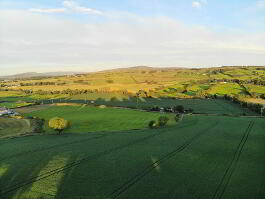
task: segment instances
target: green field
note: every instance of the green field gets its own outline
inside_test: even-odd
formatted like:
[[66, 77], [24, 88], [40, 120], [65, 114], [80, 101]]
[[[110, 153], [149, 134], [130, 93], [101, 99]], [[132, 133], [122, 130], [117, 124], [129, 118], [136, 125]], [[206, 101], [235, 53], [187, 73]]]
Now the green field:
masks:
[[[241, 106], [228, 101], [223, 100], [209, 99], [178, 99], [158, 98], [141, 98], [138, 103], [138, 108], [144, 108], [157, 106], [160, 107], [171, 107], [179, 105], [183, 105], [185, 109], [189, 109], [189, 108], [193, 109], [193, 113], [215, 114], [239, 115], [245, 114], [248, 115], [256, 115], [256, 113], [248, 110], [249, 109], [243, 109]], [[100, 99], [95, 101], [96, 104], [103, 104], [111, 106], [116, 106], [136, 108], [137, 106], [137, 99], [135, 98], [130, 98], [128, 99], [112, 101]]]
[[[264, 170], [265, 160], [265, 120], [259, 114], [221, 97], [225, 95], [259, 103], [265, 87], [249, 81], [254, 79], [261, 82], [265, 72], [255, 67], [238, 68], [226, 67], [211, 69], [170, 69], [164, 70], [141, 67], [134, 69], [128, 69], [65, 77], [55, 77], [32, 80], [7, 81], [3, 83], [5, 90], [9, 85], [12, 90], [0, 91], [0, 107], [13, 108], [26, 118], [36, 117], [45, 118], [44, 133], [29, 133], [33, 129], [27, 119], [0, 118], [0, 199], [163, 199], [265, 199], [265, 174]], [[48, 120], [54, 117], [62, 117], [70, 121], [71, 127], [59, 135], [48, 127]], [[187, 111], [179, 122], [175, 122], [173, 113], [153, 112], [149, 111], [154, 107], [164, 108], [182, 105]], [[148, 128], [149, 121], [156, 120], [162, 115], [171, 118], [165, 127], [153, 129]], [[144, 87], [148, 95], [141, 96], [137, 99], [134, 94]], [[207, 95], [217, 95], [219, 99], [203, 99]], [[26, 106], [32, 103], [40, 105]], [[26, 133], [33, 136], [22, 136]]]
[[4, 118], [0, 118], [0, 138], [10, 137], [15, 136], [26, 133], [26, 132], [30, 131], [30, 126], [29, 121], [20, 119]]
[[[231, 198], [260, 199], [265, 197], [264, 185], [265, 141], [265, 130], [264, 119], [241, 117], [211, 116], [185, 116], [181, 123], [154, 130], [146, 129], [136, 131], [84, 133], [68, 134], [60, 136], [52, 135], [42, 135], [18, 138], [9, 140], [5, 139], [0, 140], [0, 199], [41, 199], [73, 199], [77, 198], [96, 199], [118, 198], [131, 199], [139, 198], [143, 199], [178, 198], [182, 199], [191, 198], [198, 199]], [[67, 107], [60, 107], [64, 111]]]
[[[49, 119], [56, 117], [63, 117], [71, 122], [71, 128], [65, 130], [66, 133], [78, 133], [97, 132], [101, 132], [105, 131], [107, 132], [120, 131], [124, 131], [134, 129], [140, 129], [148, 127], [148, 122], [152, 120], [156, 120], [160, 116], [164, 114], [158, 113], [153, 113], [134, 110], [127, 109], [109, 108], [103, 108], [87, 106], [50, 106], [45, 109], [43, 109], [25, 114], [27, 116], [34, 116], [46, 119], [45, 127], [44, 128], [46, 132], [50, 132], [54, 133], [54, 130], [49, 129], [48, 124]], [[173, 115], [168, 115], [172, 118], [173, 118]]]

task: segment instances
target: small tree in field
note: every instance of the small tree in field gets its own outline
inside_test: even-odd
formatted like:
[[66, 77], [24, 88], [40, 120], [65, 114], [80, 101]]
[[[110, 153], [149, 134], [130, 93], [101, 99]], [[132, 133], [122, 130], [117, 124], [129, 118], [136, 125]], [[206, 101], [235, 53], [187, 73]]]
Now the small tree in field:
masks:
[[173, 109], [174, 112], [184, 113], [184, 107], [181, 105], [177, 105], [179, 106], [174, 106]]
[[55, 130], [56, 131], [58, 131], [59, 136], [63, 131], [65, 129], [69, 127], [70, 125], [69, 121], [66, 120], [62, 118], [56, 117], [49, 120], [49, 127]]
[[177, 114], [175, 117], [175, 121], [178, 123], [179, 122], [181, 117], [180, 118], [180, 114]]
[[148, 125], [150, 129], [151, 128], [152, 129], [156, 127], [156, 121], [152, 120], [153, 121], [150, 121]]
[[165, 126], [169, 120], [169, 118], [165, 116], [160, 116], [158, 119], [158, 126]]

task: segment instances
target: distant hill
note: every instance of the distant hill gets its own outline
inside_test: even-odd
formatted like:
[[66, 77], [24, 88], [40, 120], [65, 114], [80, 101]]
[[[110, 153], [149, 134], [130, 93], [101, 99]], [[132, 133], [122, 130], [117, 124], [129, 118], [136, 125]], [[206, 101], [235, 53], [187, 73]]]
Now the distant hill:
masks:
[[22, 73], [13, 75], [5, 76], [0, 76], [0, 80], [12, 80], [19, 79], [17, 80], [24, 79], [28, 79], [37, 78], [46, 77], [63, 76], [68, 75], [83, 74], [80, 72], [52, 72], [42, 73], [32, 72], [28, 72], [26, 73]]

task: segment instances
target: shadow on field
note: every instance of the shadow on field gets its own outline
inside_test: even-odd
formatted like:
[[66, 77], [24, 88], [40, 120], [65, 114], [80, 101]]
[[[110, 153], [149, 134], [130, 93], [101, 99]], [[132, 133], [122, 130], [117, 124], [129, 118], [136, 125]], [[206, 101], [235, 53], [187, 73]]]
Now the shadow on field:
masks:
[[[1, 188], [0, 197], [2, 194], [4, 198], [12, 198], [16, 196], [16, 197], [20, 198], [20, 197], [24, 195], [22, 194], [30, 190], [32, 186], [32, 181], [36, 181], [36, 176], [38, 176], [48, 163], [51, 157], [47, 156], [39, 157], [35, 159], [32, 159], [32, 156], [25, 156], [22, 162], [19, 158], [18, 161], [14, 162], [10, 165], [9, 165], [8, 169], [0, 179], [0, 184], [2, 184]], [[24, 164], [21, 168], [20, 168], [19, 164]], [[25, 163], [26, 165], [26, 172], [25, 170]]]
[[[66, 187], [69, 177], [72, 178], [72, 173], [75, 168], [70, 166], [68, 170], [67, 164], [71, 166], [72, 163], [77, 161], [78, 156], [74, 156], [69, 154], [69, 152], [56, 151], [52, 151], [47, 154], [40, 154], [35, 156], [27, 155], [23, 156], [23, 162], [20, 158], [16, 161], [11, 164], [6, 166], [5, 172], [0, 173], [0, 192], [0, 198], [7, 199], [15, 198], [28, 199], [41, 199], [60, 198], [62, 193], [65, 188], [71, 191], [71, 185]], [[18, 165], [23, 164], [23, 167]], [[3, 167], [3, 164], [0, 165]]]

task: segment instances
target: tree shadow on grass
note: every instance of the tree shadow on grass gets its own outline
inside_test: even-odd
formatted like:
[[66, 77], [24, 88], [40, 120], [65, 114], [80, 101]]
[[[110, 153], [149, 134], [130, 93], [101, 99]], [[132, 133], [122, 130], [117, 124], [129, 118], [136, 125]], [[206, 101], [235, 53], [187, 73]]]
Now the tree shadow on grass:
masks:
[[68, 161], [68, 155], [61, 151], [57, 151], [47, 152], [48, 151], [35, 154], [26, 154], [21, 157], [7, 161], [9, 165], [8, 170], [1, 176], [0, 181], [1, 192], [0, 193], [1, 199], [9, 199], [13, 198], [24, 199], [54, 198], [56, 195], [57, 188], [64, 173], [62, 172], [56, 172], [58, 168], [62, 168]]

